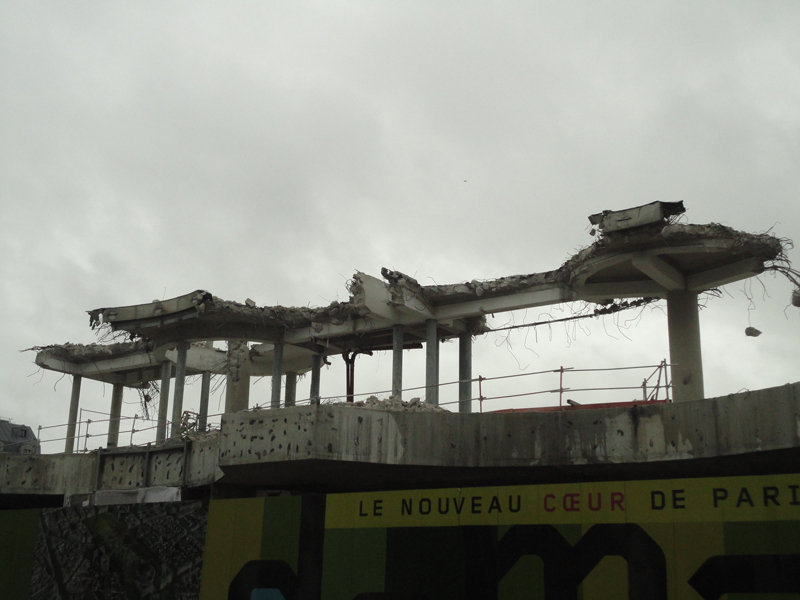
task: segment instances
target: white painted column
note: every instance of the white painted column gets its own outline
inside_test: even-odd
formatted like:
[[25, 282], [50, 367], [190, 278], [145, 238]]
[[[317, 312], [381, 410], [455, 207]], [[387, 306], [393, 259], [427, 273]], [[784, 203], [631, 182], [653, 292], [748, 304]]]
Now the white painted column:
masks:
[[704, 385], [698, 307], [698, 293], [679, 289], [667, 293], [667, 303], [670, 356], [674, 400], [677, 402], [695, 400], [704, 398]]
[[175, 380], [175, 386], [173, 398], [173, 404], [171, 430], [171, 437], [175, 437], [179, 435], [183, 409], [187, 355], [189, 346], [188, 342], [179, 342], [177, 350], [177, 358]]
[[170, 388], [170, 384], [172, 373], [172, 363], [168, 359], [162, 362], [161, 382], [160, 386], [159, 405], [156, 439], [156, 443], [164, 443], [166, 436], [166, 426], [168, 411]]
[[283, 352], [284, 346], [283, 342], [277, 342], [274, 347], [273, 366], [271, 394], [271, 408], [274, 409], [280, 408], [281, 386], [283, 370]]
[[65, 445], [65, 453], [70, 454], [74, 452], [76, 427], [78, 415], [80, 394], [82, 375], [73, 375], [69, 413]]
[[107, 442], [107, 448], [118, 447], [118, 442], [120, 426], [121, 410], [124, 388], [122, 384], [117, 383], [113, 385]]
[[404, 332], [403, 325], [396, 323], [393, 327], [393, 360], [392, 383], [392, 396], [402, 397], [402, 392], [403, 368], [402, 364], [403, 360], [403, 354]]

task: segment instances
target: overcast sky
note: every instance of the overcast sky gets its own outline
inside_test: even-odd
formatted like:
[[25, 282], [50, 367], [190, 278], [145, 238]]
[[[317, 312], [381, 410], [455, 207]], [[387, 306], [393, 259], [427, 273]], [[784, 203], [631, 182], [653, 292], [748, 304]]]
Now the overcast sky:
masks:
[[[356, 269], [378, 276], [382, 265], [411, 274], [426, 285], [551, 270], [589, 242], [587, 215], [651, 202], [685, 200], [689, 223], [718, 222], [753, 233], [767, 230], [800, 241], [800, 3], [794, 2], [155, 2], [11, 2], [0, 2], [0, 415], [35, 427], [67, 422], [70, 379], [39, 371], [23, 348], [54, 343], [94, 341], [85, 310], [173, 297], [201, 288], [232, 301], [251, 298], [261, 305], [320, 305], [349, 297], [344, 284]], [[800, 310], [789, 305], [789, 283], [767, 276], [752, 285], [753, 310], [740, 282], [701, 312], [706, 389], [710, 396], [798, 381]], [[474, 373], [489, 376], [570, 366], [605, 367], [656, 363], [669, 356], [664, 311], [648, 309], [623, 333], [612, 320], [582, 322], [582, 329], [514, 333], [508, 340], [493, 333], [475, 342]], [[389, 388], [389, 354], [358, 359], [357, 392]], [[107, 411], [111, 388], [85, 381], [82, 408]], [[406, 384], [424, 384], [423, 351], [406, 352]], [[323, 375], [324, 392], [341, 394], [345, 383], [340, 358]], [[442, 381], [457, 378], [454, 343], [442, 349]], [[269, 378], [254, 384], [251, 402], [268, 402]], [[514, 315], [515, 323], [539, 319], [543, 310]], [[643, 375], [636, 373], [619, 377], [620, 385], [638, 385]], [[136, 397], [128, 393], [124, 414], [140, 412]], [[517, 390], [554, 386], [521, 378]], [[765, 332], [758, 338], [744, 337], [748, 324]], [[186, 397], [190, 407], [200, 389], [194, 384]]]

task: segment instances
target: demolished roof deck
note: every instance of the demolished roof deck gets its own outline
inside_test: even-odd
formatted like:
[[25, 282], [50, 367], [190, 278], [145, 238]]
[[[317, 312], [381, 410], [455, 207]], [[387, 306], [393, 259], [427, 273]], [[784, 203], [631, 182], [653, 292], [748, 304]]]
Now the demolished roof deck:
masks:
[[[113, 332], [124, 332], [136, 341], [120, 344], [82, 346], [70, 344], [40, 348], [36, 361], [41, 367], [92, 377], [93, 366], [98, 380], [115, 381], [111, 375], [128, 374], [116, 380], [127, 385], [159, 378], [158, 367], [179, 342], [193, 342], [189, 368], [224, 373], [225, 352], [197, 344], [211, 340], [262, 342], [250, 350], [251, 358], [261, 361], [256, 372], [269, 375], [274, 344], [284, 344], [289, 355], [283, 371], [304, 372], [310, 368], [312, 356], [392, 348], [394, 325], [404, 325], [403, 347], [419, 347], [426, 339], [426, 322], [436, 321], [436, 339], [454, 338], [463, 333], [477, 334], [486, 331], [485, 315], [579, 300], [604, 303], [620, 298], [663, 298], [676, 291], [700, 292], [769, 270], [792, 273], [784, 249], [790, 243], [768, 233], [748, 234], [719, 224], [697, 225], [678, 223], [675, 217], [683, 211], [682, 203], [656, 203], [622, 211], [609, 211], [590, 217], [591, 222], [606, 223], [594, 243], [567, 259], [557, 270], [445, 285], [423, 285], [401, 272], [382, 269], [382, 280], [357, 271], [348, 283], [349, 299], [322, 307], [259, 307], [249, 300], [244, 304], [221, 299], [202, 289], [172, 299], [122, 307], [99, 308], [89, 312], [91, 328], [109, 327]], [[633, 225], [610, 227], [608, 223], [626, 222], [628, 213], [634, 214]]]

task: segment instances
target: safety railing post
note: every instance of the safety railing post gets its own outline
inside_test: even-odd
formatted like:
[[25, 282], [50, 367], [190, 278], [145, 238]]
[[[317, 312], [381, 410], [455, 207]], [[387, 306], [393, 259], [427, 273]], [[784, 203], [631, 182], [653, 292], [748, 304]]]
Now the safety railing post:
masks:
[[642, 383], [642, 385], [643, 401], [647, 402], [647, 379], [644, 379]]
[[560, 375], [559, 380], [559, 407], [563, 407], [563, 390], [564, 392], [563, 384], [563, 380], [564, 368], [562, 365], [559, 370]]
[[479, 409], [482, 414], [482, 410], [484, 397], [482, 391], [482, 381], [486, 379], [481, 376], [480, 374], [478, 378], [479, 388]]
[[134, 419], [133, 417], [133, 422], [130, 439], [130, 444], [132, 447], [133, 443], [133, 436], [136, 431], [135, 428], [137, 417], [138, 419], [138, 414], [135, 414]]

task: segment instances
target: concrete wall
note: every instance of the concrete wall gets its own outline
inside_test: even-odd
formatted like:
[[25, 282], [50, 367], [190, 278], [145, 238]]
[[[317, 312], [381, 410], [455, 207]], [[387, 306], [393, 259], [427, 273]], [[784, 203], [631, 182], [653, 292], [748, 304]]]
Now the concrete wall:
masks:
[[85, 493], [93, 488], [96, 466], [96, 455], [24, 455], [0, 453], [0, 494], [64, 494]]
[[520, 467], [634, 463], [720, 457], [800, 447], [800, 382], [780, 387], [690, 402], [589, 410], [470, 414], [457, 413], [389, 412], [342, 406], [314, 406], [230, 414], [223, 417], [219, 447], [219, 467], [313, 459], [361, 462], [375, 464], [450, 467]]
[[[433, 467], [431, 481], [450, 471], [449, 484], [470, 484], [469, 473], [502, 468], [515, 469], [529, 479], [535, 474], [558, 468], [562, 480], [580, 476], [583, 467], [603, 465], [652, 466], [646, 477], [672, 476], [665, 467], [684, 469], [702, 463], [704, 459], [764, 457], [762, 464], [774, 461], [770, 453], [800, 450], [800, 382], [770, 389], [684, 403], [543, 412], [490, 413], [479, 414], [384, 411], [338, 405], [321, 405], [225, 414], [219, 435], [190, 442], [170, 442], [157, 448], [125, 448], [80, 455], [20, 455], [0, 453], [0, 494], [86, 494], [96, 490], [122, 490], [153, 486], [192, 487], [220, 482], [291, 489], [332, 489], [320, 472], [333, 480], [340, 476], [332, 470], [343, 464], [362, 470], [363, 489], [374, 483], [372, 469], [381, 466], [416, 469]], [[421, 484], [418, 471], [407, 471], [403, 485]], [[385, 480], [382, 489], [390, 489], [397, 481]]]

